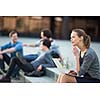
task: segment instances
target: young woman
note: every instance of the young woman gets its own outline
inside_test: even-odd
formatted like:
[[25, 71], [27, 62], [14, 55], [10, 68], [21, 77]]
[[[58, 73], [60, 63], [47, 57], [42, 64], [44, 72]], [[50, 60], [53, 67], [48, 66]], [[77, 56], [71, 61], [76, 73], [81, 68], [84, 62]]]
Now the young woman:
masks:
[[76, 29], [72, 30], [71, 36], [71, 40], [73, 51], [74, 57], [75, 55], [76, 67], [76, 71], [71, 71], [67, 74], [61, 74], [58, 78], [57, 82], [60, 83], [99, 83], [100, 81], [100, 67], [98, 58], [96, 52], [91, 48], [90, 47], [90, 37], [86, 34], [84, 30], [80, 29]]

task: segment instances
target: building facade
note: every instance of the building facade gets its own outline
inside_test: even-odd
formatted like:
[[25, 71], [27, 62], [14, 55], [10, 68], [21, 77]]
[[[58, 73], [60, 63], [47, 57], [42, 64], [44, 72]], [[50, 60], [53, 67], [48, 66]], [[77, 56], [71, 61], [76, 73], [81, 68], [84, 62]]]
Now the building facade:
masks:
[[80, 28], [84, 29], [87, 33], [88, 34], [90, 35], [93, 41], [100, 41], [99, 36], [100, 38], [100, 19], [99, 17], [87, 16], [0, 16], [0, 35], [8, 35], [8, 33], [12, 30], [17, 30], [20, 34], [22, 36], [32, 36], [39, 37], [39, 36], [41, 29], [42, 29], [46, 28], [51, 29], [52, 33], [53, 33], [53, 37], [57, 39], [70, 39], [70, 33], [72, 29], [76, 28]]

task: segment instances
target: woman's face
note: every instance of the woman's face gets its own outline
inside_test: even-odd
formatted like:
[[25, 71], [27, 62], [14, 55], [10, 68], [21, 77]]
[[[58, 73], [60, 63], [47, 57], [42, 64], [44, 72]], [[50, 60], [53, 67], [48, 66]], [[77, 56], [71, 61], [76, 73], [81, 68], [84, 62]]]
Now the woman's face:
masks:
[[78, 38], [77, 32], [72, 31], [71, 36], [71, 42], [73, 46], [78, 46], [81, 42], [82, 39], [79, 37]]

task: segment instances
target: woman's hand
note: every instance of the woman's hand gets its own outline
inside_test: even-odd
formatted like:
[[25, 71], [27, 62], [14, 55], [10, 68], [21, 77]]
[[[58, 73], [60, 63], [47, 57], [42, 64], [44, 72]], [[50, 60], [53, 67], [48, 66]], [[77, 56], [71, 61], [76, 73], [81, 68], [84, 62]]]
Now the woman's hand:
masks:
[[75, 46], [73, 46], [72, 49], [73, 49], [73, 53], [75, 57], [79, 57], [79, 51], [77, 47]]
[[77, 74], [74, 70], [70, 70], [68, 74], [73, 76], [77, 76]]

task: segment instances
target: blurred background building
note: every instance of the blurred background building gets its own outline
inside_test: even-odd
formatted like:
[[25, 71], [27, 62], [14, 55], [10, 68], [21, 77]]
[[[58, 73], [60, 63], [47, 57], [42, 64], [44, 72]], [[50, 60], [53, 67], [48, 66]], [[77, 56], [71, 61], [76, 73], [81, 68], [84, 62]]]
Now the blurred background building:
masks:
[[8, 33], [12, 30], [17, 30], [19, 32], [20, 36], [30, 37], [34, 36], [32, 37], [39, 37], [40, 35], [40, 33], [41, 29], [48, 28], [53, 32], [53, 38], [58, 39], [65, 39], [69, 40], [70, 38], [70, 33], [72, 29], [76, 28], [80, 28], [84, 29], [91, 37], [93, 42], [94, 41], [100, 41], [100, 17], [98, 16], [0, 16], [0, 35], [4, 36], [10, 34]]

